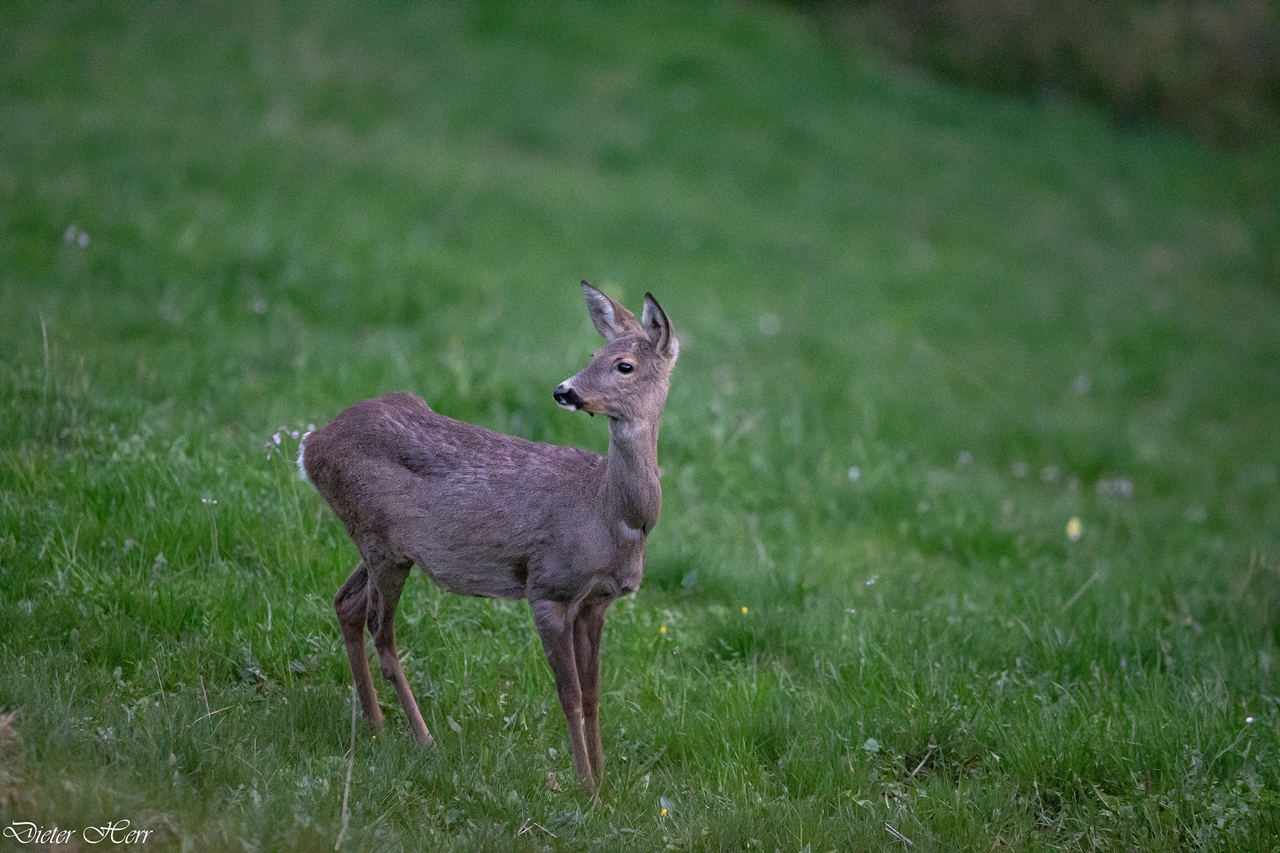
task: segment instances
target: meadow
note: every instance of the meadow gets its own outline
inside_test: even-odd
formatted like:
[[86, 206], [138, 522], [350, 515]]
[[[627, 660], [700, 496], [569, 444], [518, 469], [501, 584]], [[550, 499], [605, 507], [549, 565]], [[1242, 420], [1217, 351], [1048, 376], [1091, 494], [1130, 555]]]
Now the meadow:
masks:
[[[76, 830], [62, 851], [94, 848], [86, 829], [124, 821], [151, 834], [139, 850], [345, 850], [1280, 850], [1280, 158], [1274, 150], [1221, 152], [1171, 131], [1118, 129], [1090, 110], [973, 93], [851, 53], [802, 12], [768, 6], [106, 4], [0, 6], [0, 823]], [[330, 599], [358, 558], [340, 525], [293, 466], [298, 434], [365, 396], [410, 389], [444, 414], [532, 439], [605, 450], [605, 424], [555, 407], [550, 392], [599, 346], [577, 284], [585, 277], [637, 310], [645, 290], [658, 296], [683, 342], [660, 438], [664, 502], [639, 593], [613, 604], [604, 632], [602, 722], [609, 777], [597, 798], [575, 783], [564, 722], [526, 604], [448, 596], [414, 575], [399, 606], [398, 645], [437, 749], [417, 750], [390, 687], [375, 674], [389, 726], [376, 737], [352, 723], [350, 675]], [[41, 849], [6, 834], [0, 849]]]

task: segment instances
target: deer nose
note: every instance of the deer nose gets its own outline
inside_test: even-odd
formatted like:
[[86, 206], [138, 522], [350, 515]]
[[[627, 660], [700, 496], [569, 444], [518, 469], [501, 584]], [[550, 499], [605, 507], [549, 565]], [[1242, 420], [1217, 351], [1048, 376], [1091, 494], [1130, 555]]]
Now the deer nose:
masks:
[[553, 396], [558, 405], [565, 408], [573, 410], [578, 410], [583, 406], [585, 402], [578, 393], [578, 392], [566, 383], [562, 383], [553, 391]]

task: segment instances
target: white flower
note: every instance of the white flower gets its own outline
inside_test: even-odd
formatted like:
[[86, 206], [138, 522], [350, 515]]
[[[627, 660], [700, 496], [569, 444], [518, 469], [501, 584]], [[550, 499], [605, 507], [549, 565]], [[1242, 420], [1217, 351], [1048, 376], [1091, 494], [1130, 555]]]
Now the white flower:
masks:
[[1132, 497], [1134, 490], [1134, 484], [1127, 478], [1123, 477], [1119, 477], [1113, 480], [1102, 479], [1097, 482], [1096, 487], [1097, 494], [1117, 494], [1123, 497]]

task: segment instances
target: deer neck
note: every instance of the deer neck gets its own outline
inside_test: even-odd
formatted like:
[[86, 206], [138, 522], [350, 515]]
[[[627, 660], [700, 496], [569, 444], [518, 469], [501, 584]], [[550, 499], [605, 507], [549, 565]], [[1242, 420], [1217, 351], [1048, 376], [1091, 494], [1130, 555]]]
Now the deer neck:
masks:
[[661, 491], [658, 474], [657, 452], [658, 426], [657, 421], [610, 419], [609, 427], [610, 438], [606, 467], [605, 492], [605, 512], [631, 529], [646, 535], [657, 522], [661, 503]]

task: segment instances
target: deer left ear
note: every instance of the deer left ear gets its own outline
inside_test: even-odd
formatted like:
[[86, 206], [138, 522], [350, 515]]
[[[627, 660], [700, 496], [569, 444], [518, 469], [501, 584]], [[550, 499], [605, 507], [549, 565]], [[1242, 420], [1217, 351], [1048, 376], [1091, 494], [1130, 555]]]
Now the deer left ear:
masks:
[[679, 344], [667, 316], [652, 294], [645, 293], [641, 322], [644, 332], [659, 355], [674, 362], [678, 356]]

